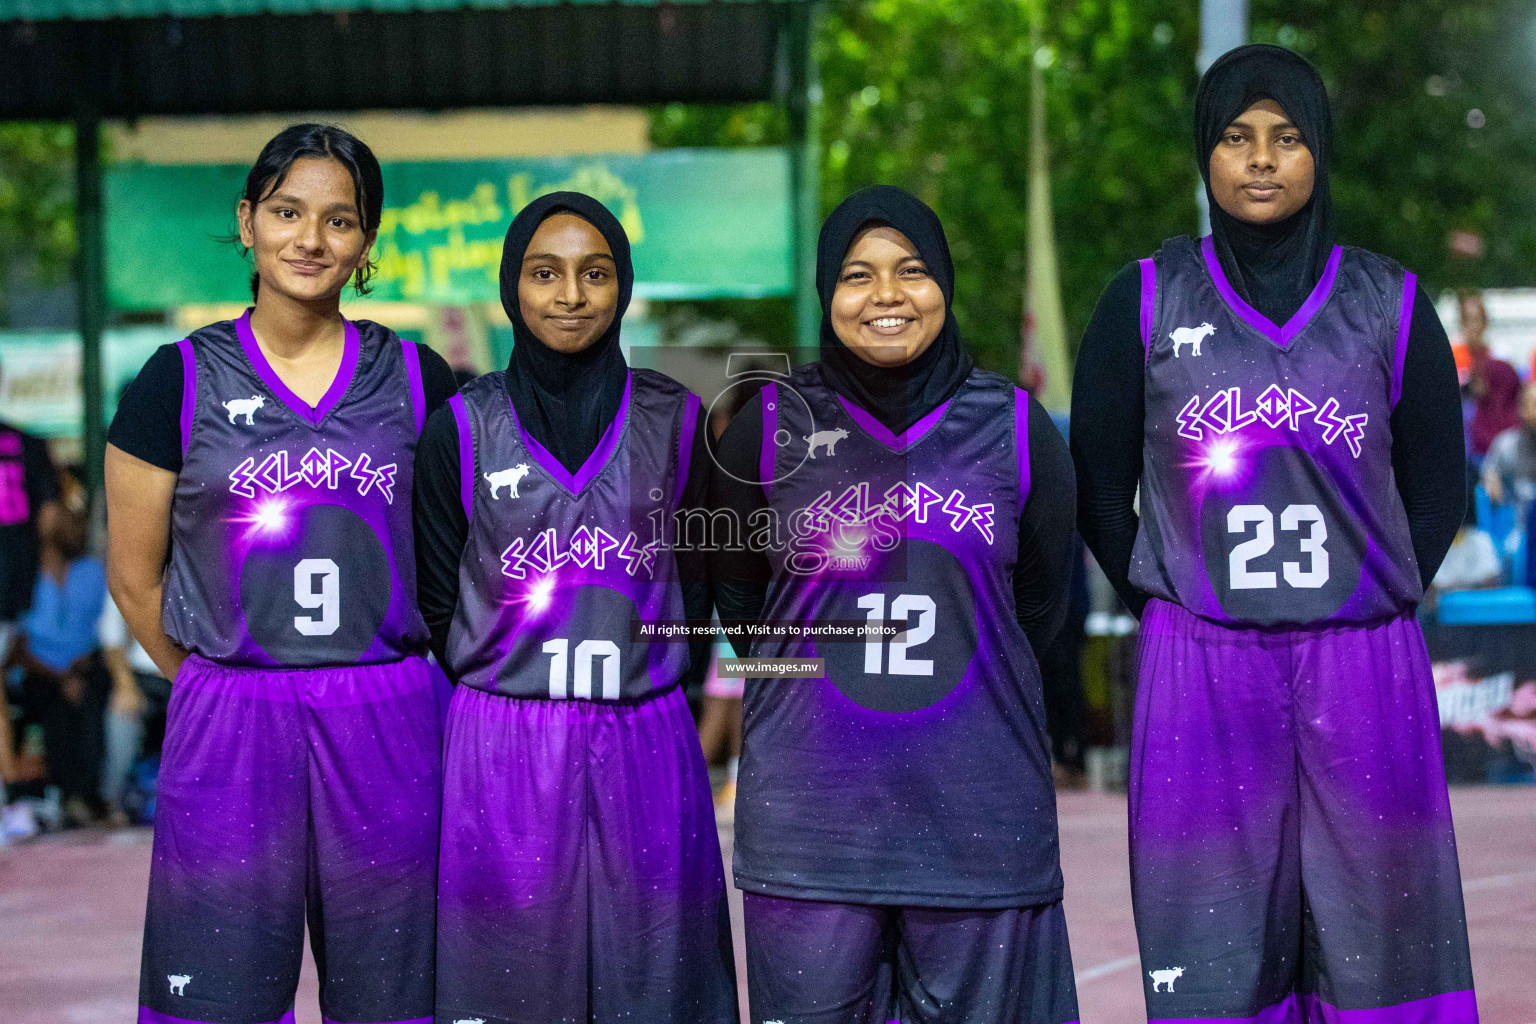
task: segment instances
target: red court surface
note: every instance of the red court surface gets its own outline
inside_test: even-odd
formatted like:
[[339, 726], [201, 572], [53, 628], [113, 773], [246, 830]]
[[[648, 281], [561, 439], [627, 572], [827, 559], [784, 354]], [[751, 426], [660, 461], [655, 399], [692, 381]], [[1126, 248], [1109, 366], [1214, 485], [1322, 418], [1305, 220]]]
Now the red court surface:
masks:
[[[136, 1000], [138, 957], [149, 853], [147, 831], [79, 833], [0, 850], [0, 1020], [6, 1024], [131, 1024]], [[1536, 787], [1457, 789], [1453, 796], [1481, 1017], [1484, 1024], [1536, 1024]], [[1065, 792], [1059, 799], [1068, 910], [1083, 1024], [1128, 1024], [1145, 1021], [1130, 908], [1123, 796]], [[319, 1024], [312, 969], [307, 965], [296, 1012], [300, 1024]], [[739, 903], [732, 905], [739, 931]]]

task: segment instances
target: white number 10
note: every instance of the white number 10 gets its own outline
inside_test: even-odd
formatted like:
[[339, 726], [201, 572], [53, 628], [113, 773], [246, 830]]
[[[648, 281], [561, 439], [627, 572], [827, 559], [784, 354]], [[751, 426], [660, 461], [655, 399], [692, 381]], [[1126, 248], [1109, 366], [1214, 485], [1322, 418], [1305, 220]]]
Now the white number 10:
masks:
[[563, 638], [546, 641], [542, 646], [542, 652], [553, 655], [549, 670], [549, 696], [554, 699], [578, 698], [593, 699], [593, 661], [602, 658], [602, 700], [617, 700], [620, 696], [620, 648], [611, 640], [585, 639], [576, 645], [574, 679], [571, 691], [567, 693], [567, 678], [570, 640]]
[[[295, 616], [293, 622], [298, 632], [306, 636], [327, 636], [335, 633], [339, 626], [339, 568], [333, 560], [324, 558], [306, 558], [297, 563], [294, 570], [294, 600], [303, 609], [320, 609], [320, 617]], [[319, 593], [315, 589], [316, 576], [320, 581]]]

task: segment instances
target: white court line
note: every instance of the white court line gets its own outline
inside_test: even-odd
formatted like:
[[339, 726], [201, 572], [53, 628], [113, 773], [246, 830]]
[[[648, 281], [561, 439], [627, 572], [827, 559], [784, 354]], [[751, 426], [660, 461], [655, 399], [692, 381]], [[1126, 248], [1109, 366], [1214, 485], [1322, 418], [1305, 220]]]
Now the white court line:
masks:
[[1464, 882], [1463, 887], [1464, 892], [1472, 892], [1501, 887], [1527, 881], [1536, 881], [1536, 870], [1528, 870], [1500, 875], [1485, 877]]
[[1139, 966], [1140, 960], [1139, 955], [1132, 955], [1098, 965], [1087, 969], [1075, 975], [1075, 981], [1079, 985], [1116, 973], [1127, 968]]

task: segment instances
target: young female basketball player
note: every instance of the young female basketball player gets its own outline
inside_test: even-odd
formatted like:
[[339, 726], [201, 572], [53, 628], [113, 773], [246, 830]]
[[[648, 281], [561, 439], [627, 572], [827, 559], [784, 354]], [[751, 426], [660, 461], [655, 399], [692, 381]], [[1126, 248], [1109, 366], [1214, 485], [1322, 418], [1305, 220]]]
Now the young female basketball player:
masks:
[[1431, 668], [1413, 610], [1457, 530], [1466, 498], [1455, 363], [1431, 303], [1410, 272], [1376, 253], [1335, 245], [1327, 173], [1330, 139], [1329, 101], [1316, 71], [1301, 57], [1275, 46], [1245, 46], [1218, 60], [1202, 79], [1196, 102], [1197, 153], [1210, 200], [1212, 235], [1176, 238], [1122, 273], [1105, 293], [1081, 346], [1075, 387], [1073, 446], [1083, 497], [1081, 532], [1142, 622], [1130, 803], [1133, 897], [1151, 1019], [1467, 1024], [1477, 1020]]
[[1069, 573], [1075, 489], [1066, 445], [1039, 404], [1004, 378], [972, 367], [952, 311], [953, 270], [942, 226], [929, 208], [899, 188], [875, 187], [853, 194], [830, 215], [819, 236], [817, 283], [822, 302], [821, 359], [766, 387], [732, 422], [721, 439], [715, 499], [745, 523], [777, 522], [784, 545], [718, 560], [717, 591], [722, 620], [766, 620], [766, 626], [893, 621], [907, 628], [899, 637], [758, 640], [751, 655], [823, 658], [825, 678], [748, 679], [736, 817], [735, 875], [744, 895], [752, 1019], [816, 1023], [948, 1021], [1060, 1024], [1078, 1018], [1065, 922], [1049, 746], [1035, 655], [1061, 624]]
[[633, 280], [627, 236], [613, 215], [587, 195], [560, 191], [537, 199], [518, 214], [507, 233], [501, 275], [503, 304], [517, 334], [509, 367], [470, 383], [427, 427], [418, 458], [417, 505], [422, 606], [440, 657], [457, 683], [446, 725], [437, 1018], [526, 1024], [626, 1020], [673, 1024], [711, 1024], [735, 1018], [736, 993], [721, 857], [700, 745], [680, 684], [690, 664], [687, 644], [649, 642], [634, 630], [648, 621], [709, 618], [710, 600], [701, 572], [671, 551], [673, 510], [702, 504], [711, 465], [699, 399], [659, 372], [627, 368], [618, 339]]
[[453, 393], [452, 375], [439, 357], [372, 322], [344, 320], [338, 302], [349, 280], [365, 285], [382, 202], [380, 165], [363, 142], [335, 127], [301, 123], [273, 137], [250, 170], [238, 211], [240, 241], [254, 257], [254, 306], [238, 319], [211, 325], [154, 354], [125, 394], [109, 433], [106, 467], [111, 591], [133, 633], [173, 684], [161, 774], [140, 990], [139, 1024], [291, 1022], [307, 913], [326, 1019], [345, 1022], [431, 1021], [433, 1005], [433, 931], [440, 780], [440, 677], [428, 673], [426, 628], [416, 607], [411, 527], [411, 476], [416, 439], [430, 409]]

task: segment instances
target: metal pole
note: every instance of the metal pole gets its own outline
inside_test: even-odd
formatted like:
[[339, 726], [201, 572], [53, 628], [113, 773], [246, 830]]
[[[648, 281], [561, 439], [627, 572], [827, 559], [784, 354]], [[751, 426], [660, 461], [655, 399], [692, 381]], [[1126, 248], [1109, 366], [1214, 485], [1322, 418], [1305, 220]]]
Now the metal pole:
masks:
[[[1221, 55], [1247, 42], [1249, 25], [1248, 0], [1201, 0], [1200, 46], [1197, 58], [1197, 72], [1202, 75]], [[1210, 232], [1208, 201], [1202, 185], [1196, 188], [1201, 236]]]
[[1066, 352], [1066, 330], [1062, 305], [1050, 186], [1044, 72], [1041, 60], [1045, 0], [1035, 0], [1031, 5], [1030, 38], [1030, 111], [1027, 192], [1028, 237], [1027, 242], [1026, 306], [1025, 315], [1029, 318], [1030, 352], [1026, 354], [1044, 371], [1044, 389], [1035, 396], [1052, 412], [1065, 412], [1070, 408], [1072, 371]]
[[79, 332], [81, 339], [81, 380], [83, 399], [83, 421], [82, 428], [84, 484], [93, 501], [102, 488], [105, 439], [103, 416], [102, 339], [106, 311], [105, 290], [103, 217], [100, 156], [100, 115], [92, 105], [82, 103], [75, 120], [76, 223], [78, 246], [76, 281]]
[[791, 147], [792, 237], [793, 252], [792, 269], [795, 304], [796, 343], [801, 349], [814, 350], [818, 343], [821, 314], [815, 287], [815, 248], [820, 226], [821, 87], [813, 40], [820, 17], [821, 3], [792, 5], [790, 17], [788, 110]]

